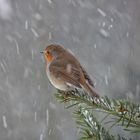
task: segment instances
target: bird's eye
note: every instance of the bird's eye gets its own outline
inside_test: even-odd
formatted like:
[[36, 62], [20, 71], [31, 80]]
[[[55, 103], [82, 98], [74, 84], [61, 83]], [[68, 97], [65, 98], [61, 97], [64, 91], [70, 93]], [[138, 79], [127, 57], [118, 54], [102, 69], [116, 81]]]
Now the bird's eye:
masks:
[[48, 56], [50, 53], [48, 50], [47, 52]]

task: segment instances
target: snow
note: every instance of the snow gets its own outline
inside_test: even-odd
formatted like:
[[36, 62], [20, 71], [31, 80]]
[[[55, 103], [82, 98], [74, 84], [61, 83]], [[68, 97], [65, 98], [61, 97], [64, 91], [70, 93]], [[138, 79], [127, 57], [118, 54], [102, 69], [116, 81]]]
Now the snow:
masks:
[[28, 20], [26, 20], [25, 23], [25, 30], [28, 30], [29, 26]]
[[[49, 81], [46, 75], [45, 68], [46, 68], [43, 56], [39, 52], [45, 49], [48, 44], [55, 43], [61, 44], [67, 49], [78, 59], [96, 85], [95, 89], [101, 96], [106, 95], [110, 98], [115, 98], [119, 99], [126, 98], [139, 102], [140, 98], [140, 40], [139, 42], [140, 32], [139, 28], [140, 22], [139, 18], [140, 12], [139, 8], [140, 4], [138, 1], [127, 0], [114, 0], [112, 1], [104, 0], [38, 0], [0, 0], [0, 110], [1, 118], [0, 133], [1, 139], [6, 140], [32, 139], [37, 140], [73, 140], [78, 139], [77, 133], [77, 129], [71, 115], [71, 110], [65, 110], [56, 100], [54, 96], [56, 90], [54, 87]], [[68, 73], [72, 72], [69, 64], [67, 68]], [[56, 128], [57, 125], [59, 129]]]
[[101, 28], [100, 31], [101, 35], [105, 37], [106, 38], [110, 36], [109, 34], [110, 33], [105, 30]]
[[43, 134], [40, 134], [40, 139], [38, 140], [43, 140]]
[[0, 14], [1, 18], [5, 20], [10, 19], [12, 11], [11, 5], [10, 4], [8, 0], [0, 0]]
[[52, 0], [48, 0], [48, 3], [51, 4], [52, 4]]
[[49, 110], [47, 108], [46, 113], [46, 123], [48, 127], [49, 124]]
[[112, 24], [108, 26], [108, 30], [110, 30], [114, 27], [113, 26]]
[[106, 13], [102, 10], [99, 8], [96, 10], [104, 17], [106, 17]]
[[95, 50], [97, 47], [97, 45], [95, 43], [94, 46]]
[[31, 30], [34, 35], [34, 36], [38, 38], [39, 36], [39, 35], [35, 29], [33, 28], [31, 28]]
[[4, 114], [2, 117], [3, 123], [3, 127], [6, 128], [8, 127], [7, 122], [6, 116]]
[[105, 75], [105, 84], [108, 85], [108, 77], [109, 76]]
[[49, 38], [48, 36], [49, 40], [52, 40], [52, 34], [53, 33], [49, 32]]
[[6, 69], [3, 63], [1, 62], [0, 61], [0, 65], [4, 73], [6, 73]]
[[19, 47], [18, 43], [16, 39], [14, 39], [14, 40], [16, 47], [17, 54], [20, 55]]
[[37, 122], [37, 112], [35, 112], [34, 117], [34, 121]]

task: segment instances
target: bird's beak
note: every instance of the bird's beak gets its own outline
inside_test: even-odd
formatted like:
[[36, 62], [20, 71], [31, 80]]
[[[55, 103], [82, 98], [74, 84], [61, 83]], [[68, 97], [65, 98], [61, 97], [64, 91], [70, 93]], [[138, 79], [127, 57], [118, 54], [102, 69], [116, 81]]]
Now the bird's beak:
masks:
[[39, 52], [43, 54], [45, 52], [43, 51]]

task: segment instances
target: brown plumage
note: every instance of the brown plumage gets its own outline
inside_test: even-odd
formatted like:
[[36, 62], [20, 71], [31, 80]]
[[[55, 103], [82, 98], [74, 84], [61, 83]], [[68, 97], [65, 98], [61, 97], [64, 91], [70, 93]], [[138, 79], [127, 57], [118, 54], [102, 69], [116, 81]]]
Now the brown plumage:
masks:
[[83, 68], [79, 62], [74, 56], [74, 55], [67, 50], [63, 47], [59, 45], [53, 44], [52, 44], [48, 46], [43, 52], [46, 63], [46, 71], [48, 78], [52, 84], [52, 85], [58, 89], [66, 91], [75, 88], [82, 88], [86, 91], [92, 96], [99, 97], [99, 96], [93, 89], [94, 85], [88, 74], [84, 68]]

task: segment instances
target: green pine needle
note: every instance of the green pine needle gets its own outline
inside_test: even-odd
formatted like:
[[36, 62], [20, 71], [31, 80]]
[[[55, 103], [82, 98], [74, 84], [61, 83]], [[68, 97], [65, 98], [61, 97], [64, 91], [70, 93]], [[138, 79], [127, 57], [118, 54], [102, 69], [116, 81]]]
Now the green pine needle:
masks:
[[[111, 123], [109, 131], [113, 126], [122, 126], [124, 130], [129, 132], [136, 133], [140, 133], [140, 105], [131, 102], [126, 100], [120, 100], [110, 99], [107, 97], [96, 98], [92, 98], [86, 93], [76, 90], [67, 92], [59, 91], [55, 95], [58, 101], [62, 103], [66, 103], [68, 104], [67, 109], [73, 107], [75, 108], [74, 115], [78, 128], [80, 128], [80, 132], [81, 136], [80, 140], [116, 140], [114, 139], [122, 140], [126, 140], [126, 139], [118, 135], [118, 137], [117, 138], [109, 133], [103, 126], [102, 128], [102, 123], [106, 123], [105, 122], [108, 117], [113, 117], [111, 121], [107, 121], [110, 125]], [[95, 114], [94, 111], [96, 111], [96, 113], [101, 112], [105, 114], [105, 117], [100, 121], [97, 120], [94, 114]]]

